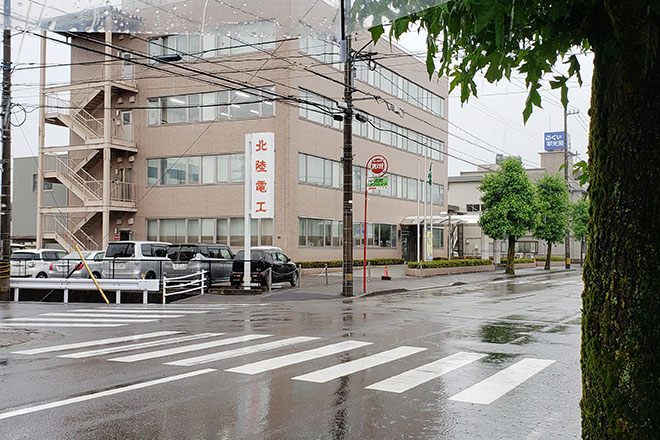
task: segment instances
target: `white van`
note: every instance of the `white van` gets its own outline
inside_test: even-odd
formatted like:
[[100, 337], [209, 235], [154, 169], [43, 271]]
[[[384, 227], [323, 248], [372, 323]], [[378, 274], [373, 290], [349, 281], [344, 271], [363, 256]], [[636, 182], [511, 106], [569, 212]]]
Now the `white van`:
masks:
[[47, 278], [50, 270], [55, 262], [63, 258], [66, 254], [65, 250], [53, 249], [24, 249], [20, 250], [15, 250], [10, 257], [11, 264], [10, 273], [10, 277], [24, 277]]
[[103, 278], [110, 278], [133, 279], [137, 278], [156, 279], [160, 279], [162, 275], [165, 264], [168, 260], [167, 255], [169, 243], [164, 242], [144, 241], [118, 241], [109, 243], [105, 253], [105, 257], [103, 263]]

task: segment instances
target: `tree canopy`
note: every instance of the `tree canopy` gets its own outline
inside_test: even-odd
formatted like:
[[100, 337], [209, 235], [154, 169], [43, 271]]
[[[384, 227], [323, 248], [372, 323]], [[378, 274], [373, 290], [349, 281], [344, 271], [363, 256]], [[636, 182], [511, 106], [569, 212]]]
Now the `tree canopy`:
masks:
[[546, 270], [550, 268], [550, 259], [552, 244], [561, 242], [568, 233], [569, 207], [569, 201], [566, 181], [561, 176], [545, 174], [544, 177], [538, 180], [535, 185], [536, 193], [536, 220], [533, 235], [538, 238], [548, 243], [548, 253], [545, 266]]
[[495, 172], [485, 175], [479, 188], [482, 193], [481, 199], [484, 206], [479, 220], [479, 224], [486, 235], [497, 240], [509, 238], [509, 248], [507, 258], [507, 272], [513, 273], [513, 254], [515, 241], [534, 228], [535, 222], [535, 206], [534, 189], [520, 161], [513, 159], [506, 159], [500, 163], [500, 169]]
[[582, 240], [587, 236], [588, 230], [588, 224], [589, 216], [588, 212], [589, 204], [589, 200], [586, 196], [571, 204], [570, 215], [570, 227], [576, 239]]

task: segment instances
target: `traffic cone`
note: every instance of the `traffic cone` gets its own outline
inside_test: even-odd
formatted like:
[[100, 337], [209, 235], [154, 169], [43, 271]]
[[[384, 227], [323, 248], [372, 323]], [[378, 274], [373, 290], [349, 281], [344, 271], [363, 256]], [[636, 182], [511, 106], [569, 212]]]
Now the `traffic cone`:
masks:
[[380, 278], [383, 280], [391, 280], [391, 278], [388, 273], [388, 268], [389, 267], [385, 266], [384, 275]]

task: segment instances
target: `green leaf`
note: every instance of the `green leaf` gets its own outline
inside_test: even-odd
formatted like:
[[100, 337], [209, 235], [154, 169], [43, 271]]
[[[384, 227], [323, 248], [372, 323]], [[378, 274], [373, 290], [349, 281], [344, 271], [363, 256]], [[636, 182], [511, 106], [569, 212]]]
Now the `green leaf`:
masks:
[[382, 35], [385, 31], [383, 24], [376, 26], [369, 29], [369, 30], [371, 34], [374, 45], [376, 44]]

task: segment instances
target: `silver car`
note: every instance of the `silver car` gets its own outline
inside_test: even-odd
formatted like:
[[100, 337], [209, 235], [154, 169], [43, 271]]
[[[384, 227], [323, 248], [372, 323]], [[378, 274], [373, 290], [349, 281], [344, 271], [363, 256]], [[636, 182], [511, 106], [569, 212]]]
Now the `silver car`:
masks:
[[105, 253], [105, 258], [103, 262], [103, 278], [134, 279], [144, 278], [149, 279], [159, 279], [162, 277], [163, 269], [167, 261], [167, 252], [169, 243], [164, 242], [142, 241], [119, 241], [109, 243]]
[[[49, 273], [49, 277], [62, 278], [90, 278], [90, 274], [81, 260], [78, 252], [72, 252], [63, 257], [62, 259], [52, 264]], [[91, 250], [87, 251], [80, 251], [84, 259], [95, 278], [102, 278], [102, 269], [105, 252], [100, 250]]]
[[11, 262], [10, 277], [24, 277], [47, 278], [51, 267], [57, 261], [64, 257], [66, 251], [55, 249], [24, 249], [14, 251], [10, 258]]

